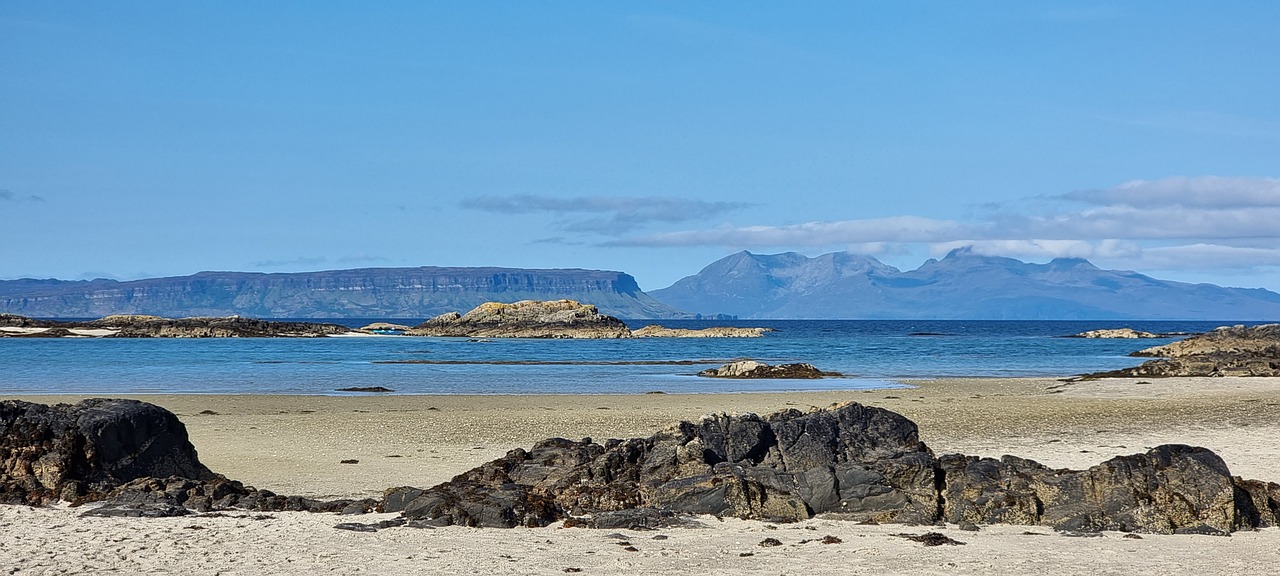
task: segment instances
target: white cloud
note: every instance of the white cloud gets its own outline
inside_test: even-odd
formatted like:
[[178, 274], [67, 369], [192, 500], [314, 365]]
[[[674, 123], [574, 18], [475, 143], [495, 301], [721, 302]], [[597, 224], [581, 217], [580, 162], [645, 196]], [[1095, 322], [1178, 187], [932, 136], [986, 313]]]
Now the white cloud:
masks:
[[[703, 219], [742, 209], [752, 205], [744, 202], [711, 201], [661, 196], [631, 197], [598, 196], [567, 198], [526, 194], [503, 196], [482, 196], [463, 200], [460, 204], [462, 208], [505, 214], [551, 213], [570, 218], [560, 226], [569, 231], [609, 234], [627, 230], [652, 222], [684, 222]], [[583, 214], [603, 215], [588, 218], [574, 217]]]
[[1204, 176], [1200, 177], [1172, 177], [1154, 180], [1134, 180], [1108, 189], [1076, 191], [1066, 194], [1063, 198], [1104, 206], [1124, 206], [1143, 209], [1176, 207], [1189, 208], [1224, 209], [1230, 210], [1252, 207], [1280, 207], [1280, 179], [1235, 177]]
[[672, 247], [713, 246], [735, 249], [801, 249], [807, 247], [844, 246], [851, 252], [875, 255], [898, 255], [925, 247], [935, 257], [961, 247], [970, 247], [979, 254], [1041, 260], [1063, 257], [1086, 258], [1113, 267], [1153, 270], [1213, 270], [1231, 273], [1280, 266], [1280, 179], [1207, 176], [1136, 180], [1106, 189], [1073, 192], [1059, 197], [1042, 197], [990, 207], [967, 220], [947, 220], [908, 215], [884, 218], [820, 221], [789, 225], [723, 226], [625, 237], [602, 244], [608, 246]]
[[309, 266], [324, 263], [328, 260], [324, 257], [304, 257], [306, 256], [285, 260], [264, 260], [252, 262], [251, 266], [259, 268], [275, 268], [299, 266]]
[[1232, 269], [1249, 269], [1280, 266], [1280, 249], [1231, 246], [1214, 244], [1196, 243], [1196, 244], [1150, 248], [1143, 250], [1141, 261], [1144, 266], [1154, 269], [1165, 270]]
[[1141, 208], [1124, 205], [1114, 205], [1080, 211], [1043, 216], [1004, 216], [1000, 218], [1002, 236], [1083, 239], [1107, 238], [1146, 239], [1219, 239], [1274, 238], [1280, 235], [1280, 228], [1276, 224], [1280, 218], [1280, 206], [1260, 206], [1225, 209], [1200, 209], [1176, 206]]
[[961, 240], [931, 244], [930, 253], [934, 256], [942, 256], [955, 249], [967, 247], [977, 254], [1032, 259], [1074, 258], [1097, 259], [1132, 258], [1139, 257], [1142, 253], [1141, 248], [1132, 242], [1110, 239], [1093, 242], [1081, 240], [1012, 239], [1014, 240]]
[[695, 230], [654, 234], [617, 240], [604, 244], [618, 246], [724, 246], [742, 248], [757, 247], [839, 245], [892, 242], [903, 243], [937, 242], [972, 235], [977, 229], [954, 221], [909, 216], [887, 218], [806, 223], [782, 226], [723, 227], [707, 230]]

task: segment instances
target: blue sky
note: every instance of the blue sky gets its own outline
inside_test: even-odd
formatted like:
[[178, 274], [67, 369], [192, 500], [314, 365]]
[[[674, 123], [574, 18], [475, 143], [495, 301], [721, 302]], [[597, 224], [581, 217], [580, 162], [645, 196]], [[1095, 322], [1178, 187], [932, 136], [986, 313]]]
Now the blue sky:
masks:
[[624, 270], [648, 289], [660, 288], [733, 251], [819, 253], [850, 249], [908, 269], [959, 246], [1040, 263], [1056, 256], [1087, 257], [1102, 267], [1132, 269], [1164, 278], [1280, 290], [1280, 8], [1272, 2], [935, 2], [376, 2], [6, 2], [0, 16], [0, 277], [133, 278], [222, 270], [277, 272], [377, 266], [579, 267]]

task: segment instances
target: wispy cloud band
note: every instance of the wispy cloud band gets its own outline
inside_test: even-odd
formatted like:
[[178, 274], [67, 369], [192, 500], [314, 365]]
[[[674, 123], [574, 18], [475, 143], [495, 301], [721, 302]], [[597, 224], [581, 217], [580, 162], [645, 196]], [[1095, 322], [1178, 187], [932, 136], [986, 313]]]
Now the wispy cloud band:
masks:
[[654, 222], [672, 223], [693, 221], [746, 208], [750, 203], [726, 201], [709, 201], [663, 196], [628, 197], [596, 196], [561, 198], [543, 195], [522, 194], [503, 196], [482, 196], [463, 200], [460, 204], [461, 208], [504, 214], [550, 213], [565, 219], [559, 226], [565, 230], [573, 232], [612, 233], [623, 232]]

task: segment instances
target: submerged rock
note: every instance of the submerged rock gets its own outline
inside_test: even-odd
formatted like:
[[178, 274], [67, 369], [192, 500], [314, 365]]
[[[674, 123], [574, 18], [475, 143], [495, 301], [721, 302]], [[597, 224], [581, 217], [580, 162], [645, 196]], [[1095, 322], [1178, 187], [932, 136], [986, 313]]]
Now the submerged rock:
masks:
[[698, 372], [697, 376], [716, 378], [751, 379], [819, 379], [825, 377], [837, 377], [843, 375], [837, 372], [827, 372], [819, 370], [811, 364], [805, 363], [798, 363], [773, 365], [751, 360], [745, 360], [726, 364], [719, 367], [705, 370]]
[[464, 314], [453, 312], [437, 316], [405, 332], [408, 336], [423, 336], [494, 338], [628, 338], [632, 333], [621, 320], [600, 313], [595, 306], [570, 300], [544, 301], [525, 300], [513, 303], [487, 302]]
[[412, 328], [406, 325], [384, 322], [373, 322], [356, 330], [360, 332], [375, 333], [387, 333], [398, 334]]
[[632, 336], [651, 338], [655, 337], [672, 338], [757, 338], [762, 337], [765, 333], [775, 331], [771, 328], [759, 327], [713, 327], [698, 329], [668, 328], [657, 324], [645, 326], [632, 331]]

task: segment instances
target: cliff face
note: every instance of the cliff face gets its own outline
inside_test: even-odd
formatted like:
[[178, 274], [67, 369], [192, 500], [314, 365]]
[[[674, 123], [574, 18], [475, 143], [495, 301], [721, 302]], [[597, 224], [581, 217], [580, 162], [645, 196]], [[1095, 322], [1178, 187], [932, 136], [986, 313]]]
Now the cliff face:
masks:
[[552, 300], [569, 299], [595, 304], [603, 313], [624, 318], [667, 318], [688, 316], [680, 311], [655, 300], [640, 290], [634, 278], [621, 272], [569, 269], [537, 270], [532, 269], [419, 267], [415, 268], [379, 268], [300, 273], [277, 273], [203, 272], [189, 276], [120, 282], [109, 280], [80, 281], [28, 280], [0, 281], [0, 311], [32, 317], [97, 317], [115, 314], [148, 314], [164, 316], [214, 316], [237, 315], [268, 318], [430, 318], [449, 311], [469, 309], [488, 301]]
[[724, 258], [652, 295], [663, 302], [692, 312], [729, 314], [750, 318], [933, 319], [998, 319], [1021, 320], [1076, 319], [1156, 319], [1267, 320], [1280, 319], [1280, 294], [1260, 289], [1245, 289], [1165, 281], [1127, 271], [1103, 270], [1082, 259], [1057, 259], [1045, 264], [1024, 263], [1015, 259], [981, 256], [962, 249], [905, 273], [870, 257], [836, 253], [810, 258], [797, 254], [759, 255], [742, 252]]

